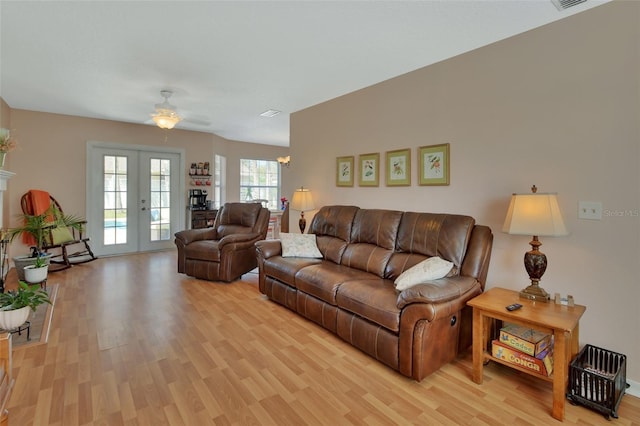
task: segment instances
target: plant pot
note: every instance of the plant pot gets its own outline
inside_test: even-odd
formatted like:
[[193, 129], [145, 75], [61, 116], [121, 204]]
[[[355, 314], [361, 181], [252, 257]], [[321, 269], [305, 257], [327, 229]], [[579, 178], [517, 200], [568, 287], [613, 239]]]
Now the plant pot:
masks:
[[[26, 255], [22, 256], [14, 257], [13, 260], [14, 264], [19, 280], [23, 281], [25, 280], [24, 269], [25, 266], [32, 265], [35, 263], [36, 259], [37, 258]], [[39, 256], [44, 259], [47, 266], [50, 262], [50, 260], [53, 255], [49, 253], [50, 254], [46, 254]]]
[[12, 330], [17, 328], [26, 322], [31, 312], [31, 308], [29, 306], [25, 306], [25, 307], [13, 310], [0, 311], [0, 328], [7, 330]]
[[48, 270], [48, 265], [41, 267], [37, 267], [34, 265], [28, 265], [24, 267], [24, 280], [27, 282], [32, 284], [44, 282], [47, 278]]

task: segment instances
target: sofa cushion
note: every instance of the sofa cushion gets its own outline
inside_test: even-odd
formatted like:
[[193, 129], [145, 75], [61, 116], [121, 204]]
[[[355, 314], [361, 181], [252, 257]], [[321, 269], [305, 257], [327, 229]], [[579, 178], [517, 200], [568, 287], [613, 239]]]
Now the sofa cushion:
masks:
[[408, 288], [399, 293], [397, 297], [397, 305], [399, 310], [412, 303], [421, 303], [436, 304], [443, 303], [458, 298], [462, 298], [464, 294], [474, 290], [476, 287], [480, 288], [480, 284], [474, 277], [458, 276], [453, 277], [447, 277], [437, 280], [431, 281]]
[[282, 257], [295, 257], [318, 258], [322, 258], [322, 254], [320, 252], [316, 243], [316, 236], [313, 234], [304, 234], [280, 233], [279, 237], [281, 241], [282, 251]]
[[375, 274], [383, 279], [386, 266], [393, 252], [395, 245], [395, 238], [403, 212], [388, 210], [360, 209], [354, 219], [350, 242], [345, 250], [340, 263], [347, 266]]
[[324, 258], [333, 262], [339, 264], [345, 248], [350, 237], [354, 218], [359, 208], [355, 206], [324, 206], [314, 215], [308, 232], [317, 236], [317, 244]]
[[400, 291], [413, 286], [424, 282], [428, 280], [436, 280], [447, 276], [454, 266], [452, 262], [447, 261], [436, 256], [427, 259], [404, 271], [394, 282], [396, 289]]
[[199, 241], [195, 241], [184, 247], [184, 253], [186, 258], [189, 259], [218, 262], [220, 261], [220, 252], [218, 248], [218, 240], [201, 240]]
[[344, 282], [338, 289], [336, 299], [339, 308], [348, 311], [395, 332], [399, 332], [400, 316], [401, 311], [397, 305], [397, 298], [395, 289], [392, 281], [381, 279], [357, 280]]
[[359, 280], [376, 279], [376, 276], [360, 270], [336, 264], [329, 261], [323, 261], [320, 263], [311, 265], [303, 268], [296, 273], [295, 278], [295, 285], [299, 290], [309, 294], [329, 304], [336, 305], [336, 294], [339, 286], [348, 281]]
[[255, 226], [257, 219], [262, 207], [261, 203], [225, 203], [216, 216], [214, 226], [217, 232], [217, 238], [219, 239], [229, 234], [246, 233], [254, 232], [253, 227]]
[[403, 213], [399, 211], [371, 209], [360, 209], [356, 214], [353, 223], [350, 239], [350, 243], [368, 243], [385, 249], [392, 250], [395, 248], [397, 232]]
[[293, 287], [295, 287], [295, 275], [301, 268], [321, 262], [321, 259], [296, 257], [284, 258], [280, 256], [275, 256], [264, 260], [263, 266], [265, 275], [276, 279]]
[[399, 225], [396, 246], [396, 251], [389, 261], [384, 277], [394, 280], [405, 270], [421, 261], [425, 258], [437, 256], [454, 263], [455, 267], [459, 270], [465, 257], [468, 244], [475, 222], [472, 217], [459, 215], [405, 212]]
[[359, 208], [355, 206], [324, 206], [314, 216], [309, 229], [309, 233], [315, 234], [319, 236], [323, 235], [330, 236], [346, 241], [350, 238], [353, 220]]
[[347, 241], [342, 240], [342, 239], [330, 236], [316, 235], [316, 241], [319, 249], [322, 254], [324, 259], [329, 260], [335, 263], [339, 264], [343, 254], [348, 244]]

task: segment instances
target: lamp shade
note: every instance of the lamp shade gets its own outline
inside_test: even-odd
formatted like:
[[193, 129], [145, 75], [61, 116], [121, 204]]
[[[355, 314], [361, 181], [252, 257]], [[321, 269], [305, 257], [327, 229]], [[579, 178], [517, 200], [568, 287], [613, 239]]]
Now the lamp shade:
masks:
[[520, 235], [543, 236], [561, 236], [568, 235], [558, 203], [556, 193], [528, 193], [526, 194], [513, 194], [503, 227], [502, 231], [509, 234]]
[[182, 120], [178, 114], [171, 110], [163, 109], [159, 109], [156, 114], [153, 114], [152, 117], [153, 121], [161, 128], [166, 129], [171, 129]]
[[315, 206], [310, 190], [304, 188], [300, 188], [295, 191], [292, 198], [290, 206], [291, 209], [301, 211], [305, 211], [314, 210]]

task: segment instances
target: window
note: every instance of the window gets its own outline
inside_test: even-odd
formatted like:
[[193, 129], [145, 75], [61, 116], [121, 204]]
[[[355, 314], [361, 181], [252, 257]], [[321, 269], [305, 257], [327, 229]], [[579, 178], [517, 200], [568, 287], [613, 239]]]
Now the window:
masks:
[[280, 179], [279, 178], [279, 166], [278, 161], [241, 159], [240, 194], [240, 200], [247, 201], [261, 199], [267, 200], [269, 209], [278, 209], [278, 199]]
[[218, 155], [215, 155], [214, 162], [214, 179], [213, 194], [214, 206], [218, 210], [225, 201], [226, 197], [225, 191], [226, 163], [226, 157]]

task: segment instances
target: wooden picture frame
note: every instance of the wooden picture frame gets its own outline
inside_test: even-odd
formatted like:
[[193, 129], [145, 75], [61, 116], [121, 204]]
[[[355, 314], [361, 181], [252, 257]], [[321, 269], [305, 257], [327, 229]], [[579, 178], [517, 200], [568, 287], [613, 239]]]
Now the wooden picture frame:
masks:
[[379, 159], [379, 153], [371, 153], [369, 154], [363, 154], [359, 156], [359, 173], [358, 171], [359, 186], [368, 187], [375, 187], [379, 186], [379, 172], [380, 168]]
[[418, 178], [419, 185], [449, 185], [450, 179], [450, 144], [444, 144], [425, 146], [418, 148], [419, 173]]
[[411, 186], [411, 149], [403, 149], [386, 152], [386, 186]]
[[336, 186], [341, 187], [352, 187], [354, 184], [354, 156], [345, 156], [341, 157], [337, 157], [336, 162]]

